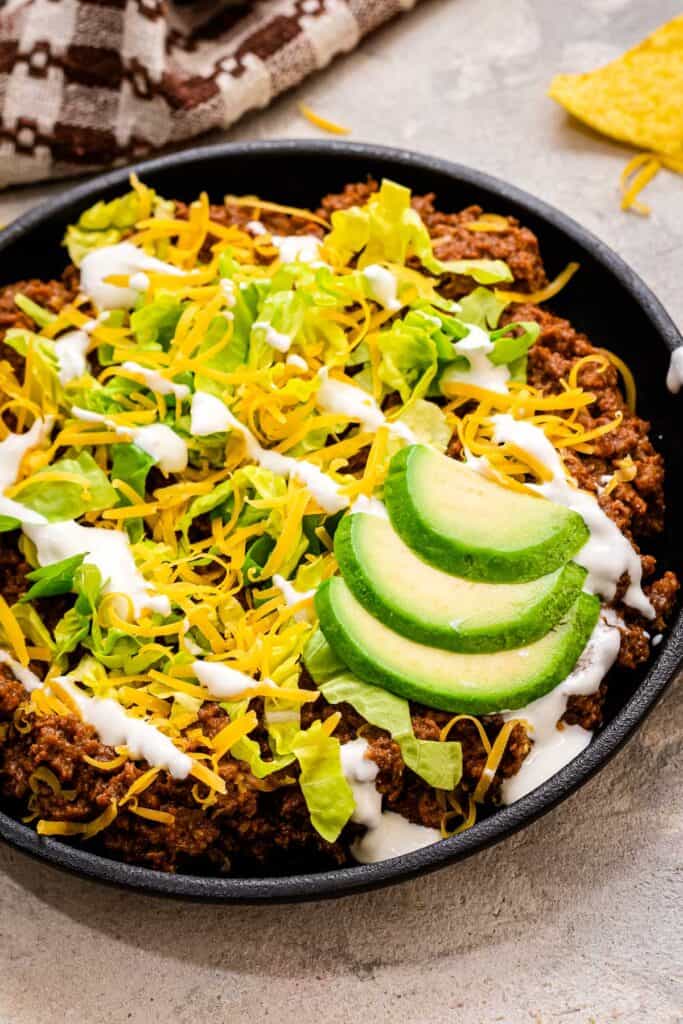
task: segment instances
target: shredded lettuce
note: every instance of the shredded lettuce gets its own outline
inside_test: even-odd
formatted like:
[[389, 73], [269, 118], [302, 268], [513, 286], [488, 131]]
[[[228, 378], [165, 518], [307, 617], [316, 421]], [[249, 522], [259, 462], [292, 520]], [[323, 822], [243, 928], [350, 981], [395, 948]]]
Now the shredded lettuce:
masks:
[[381, 331], [377, 338], [377, 346], [381, 355], [379, 370], [379, 376], [387, 392], [398, 391], [404, 403], [412, 397], [421, 397], [426, 394], [430, 384], [437, 372], [437, 349], [426, 325], [409, 324], [404, 320], [396, 320], [388, 330]]
[[23, 294], [19, 293], [14, 295], [14, 300], [17, 307], [35, 322], [39, 327], [43, 328], [56, 320], [56, 315], [38, 304]]
[[492, 290], [482, 287], [477, 287], [460, 300], [459, 319], [465, 323], [481, 327], [483, 329], [495, 329], [498, 325], [501, 315], [507, 304], [507, 300], [500, 300]]
[[299, 732], [291, 747], [300, 767], [299, 783], [315, 829], [327, 842], [334, 842], [355, 810], [355, 802], [351, 788], [343, 773], [341, 761], [339, 740], [327, 735], [322, 729], [323, 723], [317, 719], [307, 730]]
[[62, 666], [65, 662], [66, 656], [75, 651], [79, 644], [85, 640], [88, 635], [90, 627], [90, 617], [81, 615], [73, 608], [67, 611], [57, 623], [54, 630], [55, 642], [55, 657]]
[[[271, 471], [255, 465], [246, 465], [234, 472], [230, 478], [217, 485], [212, 492], [195, 498], [177, 525], [183, 532], [187, 532], [193, 520], [203, 515], [219, 516], [225, 520], [232, 514], [235, 494], [238, 490], [245, 501], [238, 521], [239, 525], [246, 526], [267, 518], [273, 513], [265, 506], [269, 501], [273, 502], [273, 508], [277, 508], [278, 500], [286, 496], [287, 486], [283, 478], [278, 476]], [[250, 502], [259, 500], [259, 507]]]
[[46, 648], [52, 652], [54, 648], [54, 642], [51, 634], [35, 607], [28, 603], [20, 602], [11, 607], [13, 614], [24, 634], [33, 644]]
[[269, 328], [289, 339], [290, 344], [297, 338], [303, 327], [307, 310], [312, 304], [312, 297], [304, 291], [277, 291], [267, 295], [260, 307], [257, 321], [252, 325], [249, 358], [249, 365], [256, 367], [272, 365], [275, 355], [275, 350], [266, 340]]
[[[422, 399], [417, 399], [406, 406], [396, 420], [409, 428], [415, 436], [417, 442], [430, 445], [440, 452], [445, 452], [448, 446], [452, 432], [443, 409], [433, 402]], [[392, 453], [400, 447], [400, 441], [396, 438], [390, 438], [389, 448]]]
[[[274, 754], [271, 760], [265, 760], [262, 756], [259, 744], [252, 738], [245, 736], [239, 739], [231, 748], [231, 755], [235, 758], [243, 761], [248, 765], [251, 772], [255, 777], [261, 779], [291, 765], [296, 759], [294, 753], [282, 754]], [[225, 702], [220, 705], [228, 714], [232, 722], [248, 711], [249, 700], [237, 702]]]
[[66, 654], [73, 652], [80, 643], [85, 643], [92, 627], [96, 634], [99, 628], [92, 619], [99, 599], [102, 582], [101, 575], [96, 566], [83, 564], [82, 560], [73, 573], [70, 590], [74, 591], [77, 595], [74, 606], [66, 612], [55, 628], [56, 654], [61, 662]]
[[464, 338], [469, 329], [457, 317], [428, 303], [421, 303], [417, 308], [410, 309], [402, 319], [398, 319], [376, 336], [376, 344], [380, 353], [379, 376], [387, 392], [398, 391], [404, 403], [432, 393], [432, 384], [443, 366], [453, 362], [453, 340]]
[[141, 306], [131, 314], [130, 323], [137, 345], [143, 349], [166, 350], [174, 335], [179, 320], [183, 312], [184, 304], [171, 294], [161, 294], [152, 301]]
[[244, 581], [253, 582], [258, 580], [267, 561], [276, 543], [274, 538], [268, 534], [262, 534], [253, 541], [247, 548], [242, 570]]
[[32, 356], [30, 364], [30, 386], [29, 397], [41, 406], [47, 396], [54, 405], [58, 403], [64, 393], [58, 378], [58, 363], [53, 342], [27, 330], [16, 328], [8, 329], [3, 338], [3, 342], [25, 359], [30, 347]]
[[513, 281], [513, 275], [505, 262], [500, 260], [480, 259], [463, 259], [465, 260], [442, 261], [435, 261], [440, 272], [470, 277], [479, 284], [483, 285]]
[[95, 610], [100, 597], [102, 585], [102, 579], [100, 571], [95, 565], [84, 563], [79, 566], [74, 574], [74, 588], [77, 595], [75, 608], [83, 614], [92, 614]]
[[489, 357], [492, 363], [497, 365], [508, 364], [512, 380], [524, 382], [527, 376], [527, 353], [538, 337], [540, 330], [539, 324], [533, 321], [529, 322], [523, 321], [509, 323], [504, 327], [491, 333], [491, 340], [494, 344], [494, 348]]
[[74, 578], [76, 571], [84, 561], [85, 554], [78, 554], [29, 572], [26, 577], [32, 584], [31, 588], [20, 598], [21, 603], [39, 598], [56, 596], [72, 592], [74, 585]]
[[79, 407], [106, 416], [127, 410], [126, 401], [130, 395], [140, 390], [140, 384], [128, 378], [112, 376], [102, 385], [86, 378], [83, 384], [74, 388], [70, 394], [73, 403]]
[[[82, 449], [77, 456], [69, 455], [36, 472], [20, 493], [19, 497], [22, 504], [44, 516], [50, 523], [75, 519], [88, 512], [111, 508], [118, 502], [118, 493], [88, 451]], [[50, 481], [41, 479], [54, 472], [68, 473], [81, 481]]]
[[[100, 201], [85, 211], [80, 217], [76, 224], [68, 226], [64, 241], [70, 258], [75, 265], [79, 267], [84, 256], [93, 249], [118, 243], [127, 231], [133, 228], [139, 218], [140, 200], [135, 190], [108, 202]], [[153, 214], [158, 217], [165, 216], [172, 216], [175, 203], [161, 199], [152, 193], [153, 205]]]
[[429, 233], [419, 214], [411, 205], [411, 193], [409, 189], [385, 178], [378, 192], [374, 193], [363, 208], [353, 207], [347, 210], [335, 211], [332, 215], [332, 230], [325, 240], [325, 248], [336, 251], [345, 264], [358, 255], [358, 266], [362, 268], [375, 263], [395, 263], [404, 266], [412, 256], [417, 257], [427, 271], [439, 276], [448, 273], [469, 276], [481, 284], [512, 281], [513, 277], [506, 263], [499, 260], [471, 260], [441, 261], [435, 257]]
[[21, 527], [21, 523], [20, 520], [14, 517], [5, 515], [0, 515], [0, 533], [12, 531]]
[[462, 777], [462, 749], [460, 743], [419, 740], [414, 734], [408, 701], [381, 688], [361, 681], [348, 670], [332, 651], [321, 631], [317, 630], [309, 641], [303, 655], [307, 668], [326, 700], [332, 704], [347, 702], [368, 722], [387, 731], [398, 744], [406, 765], [430, 785], [440, 789], [453, 790]]
[[[132, 443], [112, 445], [112, 465], [111, 474], [112, 480], [121, 480], [129, 485], [144, 499], [146, 480], [151, 467], [155, 464], [155, 458]], [[124, 499], [125, 504], [130, 503]]]
[[[257, 316], [261, 292], [255, 283], [243, 284], [234, 288], [234, 304], [232, 308], [232, 333], [229, 343], [213, 355], [202, 361], [202, 368], [208, 370], [217, 370], [223, 373], [228, 373], [247, 363], [249, 359], [251, 327]], [[200, 353], [208, 352], [222, 340], [230, 327], [230, 322], [224, 315], [218, 315], [212, 321], [200, 348]], [[225, 384], [219, 383], [211, 376], [200, 369], [195, 374], [195, 390], [207, 392], [223, 398], [227, 390]], [[220, 271], [222, 276], [228, 277], [224, 254], [220, 261], [227, 273]]]
[[[126, 483], [144, 499], [147, 477], [155, 461], [153, 457], [133, 443], [111, 446], [112, 460], [111, 474], [112, 482], [121, 481]], [[139, 543], [144, 537], [144, 520], [139, 517], [125, 519], [124, 523], [127, 534], [132, 543]], [[119, 506], [128, 506], [132, 504], [128, 496], [124, 494], [117, 487], [117, 493], [119, 497]]]

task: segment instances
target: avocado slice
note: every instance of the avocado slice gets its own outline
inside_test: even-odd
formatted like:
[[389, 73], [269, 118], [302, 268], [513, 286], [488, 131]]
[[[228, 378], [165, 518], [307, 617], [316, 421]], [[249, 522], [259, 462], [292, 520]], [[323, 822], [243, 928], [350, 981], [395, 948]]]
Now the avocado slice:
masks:
[[541, 639], [525, 647], [489, 654], [466, 654], [440, 650], [417, 643], [393, 631], [373, 617], [355, 598], [340, 576], [326, 581], [317, 591], [315, 605], [323, 633], [335, 654], [360, 678], [402, 696], [438, 709], [478, 715], [520, 708], [548, 692], [571, 673], [598, 619], [600, 603], [596, 596], [582, 593], [561, 622]]
[[587, 575], [586, 570], [572, 563], [536, 580], [512, 584], [479, 582], [456, 577], [433, 567], [420, 559], [403, 541], [387, 520], [369, 514], [355, 513], [345, 517], [336, 530], [334, 544], [335, 553], [343, 578], [355, 597], [368, 612], [395, 631], [417, 642], [453, 651], [490, 653], [531, 643], [545, 635], [563, 616], [577, 599]]
[[487, 479], [464, 464], [422, 445], [413, 445], [402, 449], [391, 460], [384, 495], [392, 524], [405, 542], [422, 559], [446, 572], [471, 579], [489, 582], [526, 582], [553, 572], [572, 558], [589, 538], [589, 531], [579, 514], [544, 498], [515, 492]]

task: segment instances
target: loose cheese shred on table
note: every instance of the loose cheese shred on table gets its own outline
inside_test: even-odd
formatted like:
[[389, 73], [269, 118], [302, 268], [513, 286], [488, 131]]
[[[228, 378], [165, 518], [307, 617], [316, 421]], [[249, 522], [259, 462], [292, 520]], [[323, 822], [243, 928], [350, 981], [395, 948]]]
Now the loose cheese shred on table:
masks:
[[299, 112], [313, 125], [330, 134], [345, 135], [351, 133], [349, 129], [326, 118], [318, 114], [305, 104], [299, 103]]

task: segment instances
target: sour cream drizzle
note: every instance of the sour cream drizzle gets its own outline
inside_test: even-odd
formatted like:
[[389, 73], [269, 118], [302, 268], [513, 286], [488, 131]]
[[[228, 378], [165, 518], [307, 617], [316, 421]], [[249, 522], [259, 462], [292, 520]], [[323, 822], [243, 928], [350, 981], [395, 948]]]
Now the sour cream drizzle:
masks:
[[45, 419], [36, 419], [29, 430], [23, 434], [10, 433], [0, 444], [0, 514], [16, 519], [23, 523], [38, 525], [46, 522], [45, 518], [39, 513], [33, 511], [15, 500], [4, 497], [4, 491], [16, 482], [22, 461], [26, 453], [40, 444], [49, 433], [54, 422], [52, 416]]
[[[276, 573], [272, 577], [272, 583], [281, 593], [285, 601], [287, 607], [297, 605], [303, 602], [310, 602], [315, 593], [315, 589], [300, 591], [295, 588], [291, 582], [287, 580], [281, 575]], [[297, 610], [293, 615], [294, 621], [308, 621], [312, 618], [310, 605], [305, 605]]]
[[361, 513], [373, 515], [385, 519], [389, 520], [388, 510], [381, 500], [373, 496], [369, 497], [363, 494], [359, 494], [352, 504], [350, 511], [353, 513]]
[[264, 340], [270, 347], [280, 352], [285, 353], [289, 351], [293, 338], [288, 334], [277, 331], [272, 325], [265, 321], [255, 321], [252, 326], [252, 330], [260, 331]]
[[353, 856], [360, 863], [375, 863], [407, 854], [440, 841], [442, 837], [439, 830], [415, 824], [395, 812], [383, 811], [379, 825], [375, 828], [369, 829], [363, 837], [352, 845], [351, 850]]
[[85, 554], [84, 562], [97, 566], [102, 576], [105, 593], [126, 594], [131, 600], [136, 616], [144, 609], [166, 615], [170, 614], [171, 608], [169, 600], [166, 596], [154, 593], [152, 586], [147, 582], [137, 568], [129, 544], [127, 535], [123, 531], [81, 526], [73, 520], [39, 525], [24, 524], [23, 531], [35, 545], [38, 563], [42, 567], [79, 554]]
[[373, 863], [402, 855], [439, 841], [441, 836], [438, 830], [414, 824], [397, 813], [382, 810], [382, 797], [374, 785], [378, 774], [378, 765], [366, 756], [368, 744], [365, 739], [359, 738], [342, 745], [340, 750], [342, 770], [352, 790], [355, 806], [352, 821], [365, 826], [367, 830], [364, 836], [352, 844], [351, 851], [355, 859], [361, 863]]
[[202, 437], [224, 432], [230, 429], [231, 423], [230, 414], [228, 408], [218, 397], [206, 392], [197, 391], [193, 395], [191, 405], [191, 424], [190, 429], [193, 436]]
[[666, 382], [668, 390], [674, 394], [678, 394], [683, 386], [683, 345], [673, 351], [671, 355], [669, 369], [667, 375]]
[[[299, 460], [262, 447], [249, 429], [237, 419], [231, 411], [221, 401], [224, 411], [220, 411], [212, 402], [214, 421], [224, 424], [223, 429], [230, 429], [242, 435], [245, 439], [247, 456], [253, 461], [279, 476], [297, 479], [307, 488], [317, 503], [329, 514], [333, 514], [348, 506], [348, 499], [341, 492], [335, 481], [324, 473], [314, 464], [305, 460]], [[209, 417], [204, 425], [208, 427], [212, 421]]]
[[381, 822], [382, 812], [382, 797], [375, 787], [375, 783], [379, 770], [377, 763], [366, 757], [368, 742], [361, 737], [341, 745], [340, 751], [342, 771], [351, 788], [356, 806], [351, 820], [370, 829], [377, 828]]
[[142, 427], [122, 426], [103, 415], [72, 405], [71, 413], [75, 418], [88, 422], [97, 422], [105, 424], [119, 435], [130, 440], [153, 457], [164, 473], [177, 473], [186, 470], [188, 462], [188, 451], [186, 442], [174, 431], [165, 424], [152, 424]]
[[373, 397], [359, 387], [329, 377], [328, 369], [324, 366], [319, 372], [320, 384], [316, 397], [316, 403], [322, 411], [333, 414], [337, 413], [358, 421], [362, 429], [375, 433], [381, 426], [388, 426], [389, 432], [410, 444], [417, 443], [417, 438], [407, 425], [397, 420], [388, 420]]
[[271, 235], [273, 244], [279, 251], [279, 256], [282, 263], [288, 263], [297, 262], [308, 263], [314, 266], [327, 266], [320, 258], [321, 239], [314, 235], [301, 235], [285, 236]]
[[505, 365], [494, 365], [488, 355], [495, 347], [488, 334], [481, 328], [475, 325], [468, 325], [468, 334], [453, 345], [455, 354], [466, 358], [469, 364], [468, 369], [451, 368], [445, 372], [444, 380], [455, 380], [474, 385], [496, 393], [507, 393], [510, 376], [509, 368]]
[[58, 379], [63, 386], [73, 380], [85, 375], [89, 369], [86, 354], [90, 341], [89, 333], [84, 330], [71, 330], [60, 336], [54, 343], [54, 348], [58, 363]]
[[135, 361], [126, 361], [121, 364], [120, 369], [140, 377], [148, 389], [161, 395], [172, 395], [180, 401], [190, 396], [190, 388], [186, 385], [173, 382], [158, 372], [145, 367]]
[[564, 724], [558, 729], [558, 723], [565, 711], [568, 697], [572, 695], [585, 695], [594, 693], [617, 658], [621, 640], [617, 616], [609, 610], [605, 610], [575, 668], [565, 680], [547, 694], [521, 709], [503, 714], [506, 720], [523, 719], [528, 725], [527, 731], [534, 742], [531, 750], [523, 762], [517, 774], [503, 782], [502, 797], [504, 804], [512, 803], [536, 788], [575, 758], [591, 741], [592, 733], [577, 725]]
[[192, 668], [200, 682], [208, 689], [213, 697], [230, 700], [240, 698], [244, 693], [257, 686], [264, 686], [277, 690], [276, 684], [269, 679], [258, 682], [254, 678], [223, 663], [198, 660], [192, 663]]
[[28, 668], [22, 665], [17, 661], [4, 649], [0, 649], [0, 664], [4, 664], [8, 666], [16, 678], [24, 687], [29, 692], [42, 686], [42, 681]]
[[402, 305], [398, 298], [398, 283], [394, 273], [378, 264], [370, 264], [363, 269], [362, 275], [366, 282], [369, 297], [387, 310], [397, 311], [401, 309]]
[[516, 420], [508, 414], [499, 414], [491, 417], [494, 427], [494, 439], [499, 443], [510, 442], [525, 450], [543, 464], [552, 473], [552, 479], [546, 483], [529, 486], [538, 493], [559, 504], [576, 511], [583, 519], [590, 531], [590, 538], [575, 558], [578, 563], [586, 568], [589, 574], [585, 585], [589, 592], [596, 593], [608, 601], [614, 600], [619, 579], [626, 572], [630, 582], [623, 599], [625, 603], [650, 619], [655, 617], [655, 611], [641, 588], [642, 569], [640, 559], [626, 537], [600, 507], [596, 499], [590, 494], [577, 488], [568, 478], [558, 453], [541, 428], [527, 422]]
[[132, 759], [143, 759], [154, 767], [166, 769], [174, 779], [184, 779], [189, 775], [193, 764], [192, 759], [177, 748], [170, 739], [150, 723], [127, 714], [120, 704], [111, 699], [90, 697], [85, 694], [66, 677], [57, 677], [57, 681], [65, 688], [77, 706], [84, 720], [93, 726], [104, 744], [111, 747], [126, 746]]
[[[98, 309], [129, 309], [134, 306], [140, 294], [145, 291], [149, 285], [149, 280], [144, 273], [142, 277], [136, 276], [146, 271], [175, 275], [182, 275], [183, 271], [150, 255], [129, 242], [122, 242], [115, 245], [94, 249], [83, 258], [81, 265], [81, 290], [94, 304]], [[125, 275], [129, 277], [129, 287], [121, 287], [106, 283], [107, 279], [114, 275]]]

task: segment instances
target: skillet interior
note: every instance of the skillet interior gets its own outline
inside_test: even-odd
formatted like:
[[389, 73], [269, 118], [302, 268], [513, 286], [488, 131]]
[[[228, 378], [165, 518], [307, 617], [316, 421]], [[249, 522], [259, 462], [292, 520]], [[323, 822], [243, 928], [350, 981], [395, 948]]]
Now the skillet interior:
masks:
[[[652, 421], [652, 436], [667, 465], [667, 521], [665, 533], [651, 549], [663, 566], [681, 572], [683, 545], [675, 525], [683, 514], [682, 453], [675, 424], [680, 400], [667, 392], [665, 383], [670, 351], [683, 340], [658, 300], [618, 256], [570, 219], [540, 201], [478, 171], [431, 158], [375, 146], [334, 142], [287, 141], [211, 146], [165, 157], [139, 165], [136, 173], [165, 196], [188, 200], [205, 188], [213, 201], [221, 201], [224, 193], [253, 194], [293, 205], [314, 206], [321, 196], [369, 175], [393, 177], [418, 192], [436, 191], [440, 210], [455, 210], [475, 202], [496, 213], [515, 215], [537, 234], [550, 278], [572, 260], [581, 262], [581, 271], [551, 304], [553, 311], [568, 317], [577, 328], [586, 331], [593, 342], [613, 349], [629, 364], [637, 381], [640, 415]], [[396, 882], [469, 855], [533, 821], [569, 794], [606, 763], [645, 716], [675, 674], [683, 655], [683, 618], [679, 617], [650, 665], [622, 676], [611, 689], [605, 725], [590, 746], [570, 765], [513, 806], [504, 808], [459, 836], [390, 861], [318, 873], [272, 878], [215, 878], [165, 874], [119, 863], [38, 835], [0, 812], [0, 837], [35, 856], [87, 876], [155, 893], [212, 901], [285, 901], [329, 897]], [[0, 282], [4, 284], [27, 277], [59, 277], [67, 258], [60, 244], [65, 228], [91, 203], [121, 194], [131, 169], [123, 169], [80, 185], [19, 219], [0, 235]]]

